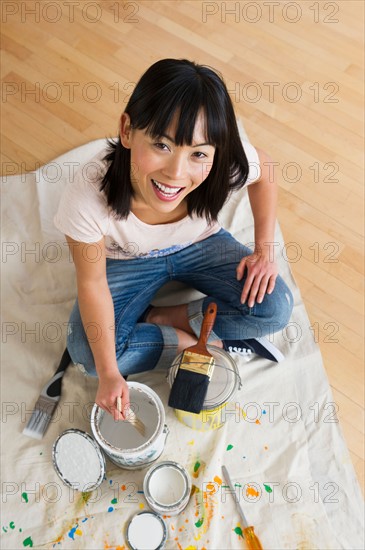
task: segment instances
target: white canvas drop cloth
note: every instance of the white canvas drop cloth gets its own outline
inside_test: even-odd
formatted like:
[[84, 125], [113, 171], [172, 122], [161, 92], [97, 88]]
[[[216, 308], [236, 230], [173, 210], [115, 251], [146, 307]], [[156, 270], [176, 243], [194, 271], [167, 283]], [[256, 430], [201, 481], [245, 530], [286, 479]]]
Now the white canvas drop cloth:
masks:
[[[203, 433], [192, 430], [179, 422], [167, 404], [169, 389], [164, 371], [154, 371], [130, 378], [150, 385], [164, 402], [170, 432], [161, 460], [174, 460], [185, 466], [191, 475], [195, 489], [188, 506], [180, 516], [165, 518], [168, 528], [167, 549], [214, 550], [244, 548], [238, 513], [222, 479], [221, 464], [228, 467], [249, 523], [254, 525], [264, 549], [319, 549], [363, 549], [363, 500], [336, 416], [336, 408], [300, 293], [291, 274], [280, 229], [276, 227], [277, 255], [280, 271], [293, 293], [295, 302], [292, 318], [286, 330], [275, 335], [274, 342], [287, 358], [277, 366], [257, 357], [246, 363], [238, 358], [242, 387], [235, 397], [235, 408], [222, 429]], [[4, 178], [2, 185], [3, 354], [1, 376], [2, 417], [1, 422], [2, 497], [1, 530], [1, 547], [5, 549], [39, 548], [80, 549], [127, 549], [125, 533], [127, 523], [135, 513], [148, 509], [142, 489], [145, 470], [132, 471], [120, 469], [107, 460], [107, 476], [99, 489], [88, 495], [73, 491], [62, 484], [53, 467], [51, 456], [52, 444], [60, 433], [69, 428], [78, 428], [91, 433], [88, 415], [95, 396], [97, 380], [83, 375], [77, 367], [71, 366], [64, 377], [62, 398], [54, 419], [43, 440], [37, 441], [24, 436], [22, 432], [42, 387], [53, 374], [65, 346], [67, 320], [76, 295], [74, 268], [63, 236], [54, 228], [52, 220], [64, 185], [75, 169], [86, 162], [104, 146], [104, 140], [98, 140], [71, 151], [33, 173]], [[236, 194], [224, 208], [221, 218], [223, 225], [245, 244], [253, 241], [252, 220], [246, 190]], [[195, 294], [177, 285], [162, 295], [159, 303], [181, 303]]]

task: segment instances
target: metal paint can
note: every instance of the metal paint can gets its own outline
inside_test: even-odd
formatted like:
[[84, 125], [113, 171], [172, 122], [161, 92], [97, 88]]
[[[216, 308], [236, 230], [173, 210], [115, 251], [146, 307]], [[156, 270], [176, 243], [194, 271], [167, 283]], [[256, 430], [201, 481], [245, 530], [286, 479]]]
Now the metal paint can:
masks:
[[[232, 402], [236, 393], [242, 386], [237, 365], [228, 353], [217, 347], [208, 345], [207, 348], [213, 356], [215, 360], [215, 365], [214, 369], [202, 410], [199, 414], [192, 413], [182, 410], [174, 409], [177, 418], [185, 425], [195, 430], [202, 431], [208, 431], [217, 429], [223, 426], [227, 418], [231, 417], [233, 412], [231, 408], [227, 409], [227, 405]], [[176, 377], [182, 354], [175, 358], [168, 374], [168, 382], [171, 387]]]
[[135, 515], [128, 524], [127, 529], [126, 538], [128, 545], [131, 550], [163, 550], [167, 537], [167, 528], [163, 519], [157, 513], [145, 511]]
[[165, 461], [154, 465], [148, 470], [144, 478], [143, 487], [145, 497], [151, 509], [160, 514], [171, 516], [177, 515], [183, 511], [187, 505], [189, 501], [192, 486], [190, 477], [184, 466], [172, 461]]
[[164, 450], [165, 442], [169, 431], [165, 422], [165, 411], [162, 403], [158, 395], [146, 385], [135, 382], [128, 382], [130, 397], [130, 405], [138, 419], [142, 421], [146, 429], [144, 436], [129, 422], [115, 421], [113, 417], [95, 404], [91, 412], [91, 426], [94, 437], [108, 457], [117, 466], [128, 469], [136, 469], [145, 467], [157, 460]]
[[53, 445], [52, 453], [52, 457], [54, 468], [64, 484], [76, 490], [84, 492], [90, 492], [97, 488], [102, 482], [105, 476], [105, 459], [98, 445], [90, 435], [83, 431], [76, 429], [68, 429], [59, 435]]

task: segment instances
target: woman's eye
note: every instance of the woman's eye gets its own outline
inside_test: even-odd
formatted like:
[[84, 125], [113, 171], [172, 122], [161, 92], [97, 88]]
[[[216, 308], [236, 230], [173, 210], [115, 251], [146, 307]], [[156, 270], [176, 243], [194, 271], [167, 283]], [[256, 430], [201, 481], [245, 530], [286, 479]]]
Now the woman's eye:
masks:
[[169, 150], [167, 145], [161, 142], [158, 142], [154, 143], [154, 146], [159, 149], [164, 150]]
[[208, 158], [206, 157], [208, 156], [204, 153], [200, 152], [196, 152], [192, 154], [197, 158], [200, 159]]

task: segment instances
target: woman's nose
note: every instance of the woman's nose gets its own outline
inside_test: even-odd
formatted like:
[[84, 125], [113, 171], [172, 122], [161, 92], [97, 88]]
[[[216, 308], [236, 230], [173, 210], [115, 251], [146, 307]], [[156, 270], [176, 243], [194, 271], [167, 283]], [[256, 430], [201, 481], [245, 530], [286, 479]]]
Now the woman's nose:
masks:
[[163, 170], [163, 174], [170, 178], [175, 180], [178, 179], [182, 179], [186, 176], [187, 170], [187, 161], [182, 154], [173, 154], [168, 160]]

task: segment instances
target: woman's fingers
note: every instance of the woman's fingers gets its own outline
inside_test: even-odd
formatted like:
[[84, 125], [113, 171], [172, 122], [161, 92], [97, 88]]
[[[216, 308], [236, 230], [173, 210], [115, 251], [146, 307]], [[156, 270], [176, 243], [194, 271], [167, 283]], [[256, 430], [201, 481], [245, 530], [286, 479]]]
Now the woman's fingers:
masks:
[[244, 274], [245, 268], [247, 269], [246, 277], [241, 294], [241, 303], [247, 303], [248, 307], [253, 307], [257, 303], [262, 303], [266, 293], [270, 294], [274, 288], [277, 275], [276, 270], [274, 265], [269, 265], [256, 256], [254, 255], [243, 258], [237, 267], [237, 280], [241, 280]]

